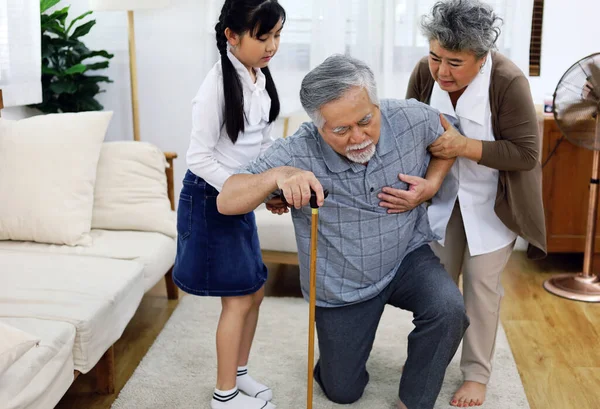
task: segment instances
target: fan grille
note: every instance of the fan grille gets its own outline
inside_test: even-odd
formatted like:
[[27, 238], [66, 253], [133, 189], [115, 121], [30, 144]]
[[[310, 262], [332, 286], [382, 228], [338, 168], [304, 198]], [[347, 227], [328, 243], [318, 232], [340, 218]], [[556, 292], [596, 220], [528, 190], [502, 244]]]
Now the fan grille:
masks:
[[597, 118], [600, 112], [600, 52], [582, 59], [569, 68], [558, 83], [554, 94], [553, 111], [555, 119], [560, 129], [569, 141], [579, 146], [592, 150], [600, 150], [600, 132], [597, 132], [598, 125]]

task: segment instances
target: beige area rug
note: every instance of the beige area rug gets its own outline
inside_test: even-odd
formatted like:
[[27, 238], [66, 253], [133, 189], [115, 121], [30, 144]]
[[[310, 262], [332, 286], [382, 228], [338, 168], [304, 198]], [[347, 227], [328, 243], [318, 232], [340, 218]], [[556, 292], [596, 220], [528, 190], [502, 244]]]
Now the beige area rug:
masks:
[[[139, 366], [123, 389], [112, 407], [118, 409], [208, 409], [216, 378], [215, 333], [220, 310], [220, 299], [185, 296]], [[301, 409], [306, 407], [306, 377], [308, 306], [304, 300], [297, 298], [265, 298], [261, 310], [261, 315], [249, 367], [252, 375], [274, 389], [274, 402], [278, 409]], [[396, 398], [402, 365], [405, 360], [407, 336], [413, 327], [411, 313], [388, 306], [382, 318], [368, 366], [371, 378], [364, 395], [357, 403], [350, 405], [337, 405], [327, 400], [316, 384], [313, 409], [355, 408], [366, 409], [391, 408]], [[522, 384], [504, 331], [501, 327], [497, 339], [495, 367], [486, 402], [482, 408], [512, 409], [529, 408]], [[448, 403], [454, 391], [462, 382], [457, 355], [449, 367], [442, 391], [435, 408], [450, 408]]]

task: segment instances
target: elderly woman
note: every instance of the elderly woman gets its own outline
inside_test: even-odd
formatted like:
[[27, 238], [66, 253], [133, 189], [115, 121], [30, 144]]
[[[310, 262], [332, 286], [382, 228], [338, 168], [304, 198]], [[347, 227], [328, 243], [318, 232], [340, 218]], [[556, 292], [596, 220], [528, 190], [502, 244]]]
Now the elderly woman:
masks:
[[545, 227], [541, 194], [541, 168], [539, 162], [539, 142], [536, 114], [527, 79], [517, 66], [506, 57], [493, 50], [500, 32], [499, 25], [500, 19], [487, 4], [474, 0], [451, 0], [435, 3], [429, 15], [423, 18], [422, 29], [429, 41], [429, 54], [417, 64], [411, 76], [406, 98], [414, 98], [437, 109], [462, 131], [450, 128], [430, 146], [431, 155], [440, 158], [457, 158], [453, 168], [427, 210], [431, 227], [442, 240], [432, 243], [432, 248], [456, 283], [463, 273], [463, 297], [471, 324], [464, 337], [461, 364], [464, 382], [452, 398], [451, 405], [461, 407], [483, 404], [491, 371], [503, 289], [499, 279], [513, 249], [517, 235], [529, 241], [528, 256], [541, 259], [546, 253]]

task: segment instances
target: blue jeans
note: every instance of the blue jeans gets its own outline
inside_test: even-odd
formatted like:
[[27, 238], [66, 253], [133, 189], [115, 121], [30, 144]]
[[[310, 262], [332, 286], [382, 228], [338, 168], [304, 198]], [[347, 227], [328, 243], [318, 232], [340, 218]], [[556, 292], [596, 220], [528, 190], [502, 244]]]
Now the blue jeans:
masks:
[[424, 245], [405, 256], [392, 282], [377, 296], [361, 303], [335, 308], [316, 308], [316, 319], [320, 356], [314, 371], [315, 379], [329, 399], [336, 403], [347, 404], [357, 401], [361, 397], [369, 379], [366, 365], [375, 337], [378, 325], [386, 304], [413, 312], [415, 328], [408, 337], [408, 355], [400, 381], [399, 397], [409, 409], [424, 409], [433, 408], [442, 385], [446, 369], [454, 355], [469, 324], [461, 293], [428, 245]]

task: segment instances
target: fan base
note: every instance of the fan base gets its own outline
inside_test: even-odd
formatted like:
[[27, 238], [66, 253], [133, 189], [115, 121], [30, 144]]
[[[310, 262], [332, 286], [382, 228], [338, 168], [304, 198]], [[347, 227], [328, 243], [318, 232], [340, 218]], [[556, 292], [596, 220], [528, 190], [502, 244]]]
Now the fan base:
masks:
[[573, 300], [587, 302], [600, 302], [600, 279], [598, 276], [584, 277], [582, 273], [576, 274], [563, 274], [557, 275], [545, 281], [543, 287], [549, 292], [558, 296]]

